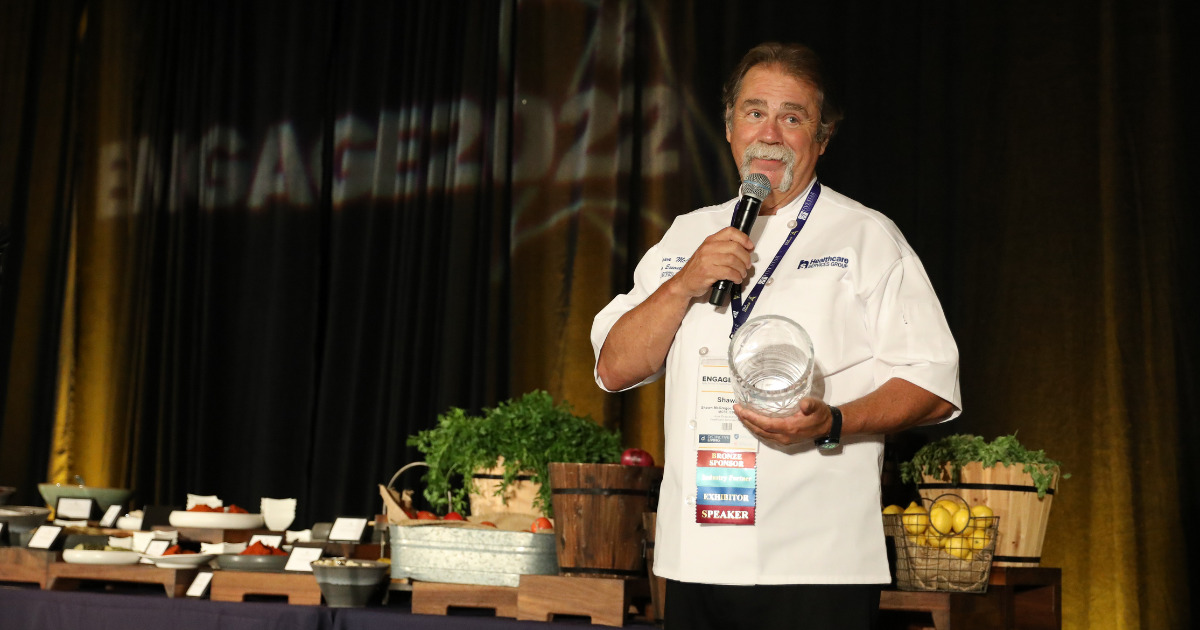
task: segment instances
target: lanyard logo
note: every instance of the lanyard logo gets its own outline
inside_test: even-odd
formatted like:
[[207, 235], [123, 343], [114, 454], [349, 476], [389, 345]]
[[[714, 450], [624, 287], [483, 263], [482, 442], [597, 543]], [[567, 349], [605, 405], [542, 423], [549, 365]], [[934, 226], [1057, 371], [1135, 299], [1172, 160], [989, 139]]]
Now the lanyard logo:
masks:
[[806, 198], [797, 217], [795, 226], [790, 231], [769, 265], [757, 282], [744, 304], [741, 298], [741, 285], [732, 286], [732, 304], [733, 323], [730, 335], [731, 339], [736, 332], [747, 320], [768, 280], [800, 232], [804, 227], [820, 194], [821, 188], [819, 182], [815, 182]]

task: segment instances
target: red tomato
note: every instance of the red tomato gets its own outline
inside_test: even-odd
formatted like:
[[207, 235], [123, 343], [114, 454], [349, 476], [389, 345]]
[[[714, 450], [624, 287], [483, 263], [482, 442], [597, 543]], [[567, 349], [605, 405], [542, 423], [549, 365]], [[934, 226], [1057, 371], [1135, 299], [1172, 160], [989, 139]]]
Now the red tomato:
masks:
[[443, 517], [444, 520], [450, 520], [461, 521], [465, 520], [463, 516], [456, 512], [450, 512]]
[[553, 531], [553, 524], [547, 517], [540, 517], [534, 520], [529, 530], [536, 533], [537, 532], [546, 530]]
[[435, 514], [431, 512], [422, 510], [418, 512], [416, 518], [422, 520], [438, 520], [439, 517]]
[[642, 466], [651, 467], [655, 465], [654, 459], [651, 454], [644, 450], [639, 448], [629, 448], [623, 452], [621, 460], [621, 465], [636, 466]]
[[480, 525], [487, 526], [494, 528], [497, 528], [496, 524], [493, 523], [489, 521], [484, 521], [479, 523]]

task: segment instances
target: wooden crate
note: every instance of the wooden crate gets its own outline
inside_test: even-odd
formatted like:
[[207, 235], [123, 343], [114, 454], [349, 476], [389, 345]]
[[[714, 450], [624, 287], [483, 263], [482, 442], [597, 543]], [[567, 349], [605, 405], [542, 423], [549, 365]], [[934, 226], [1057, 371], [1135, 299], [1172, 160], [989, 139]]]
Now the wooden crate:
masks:
[[412, 584], [412, 612], [418, 614], [447, 615], [452, 607], [465, 608], [492, 609], [497, 617], [517, 618], [518, 614], [518, 587], [476, 585], [415, 581]]
[[213, 577], [210, 587], [210, 599], [214, 601], [226, 601], [241, 602], [249, 595], [281, 596], [286, 597], [289, 604], [304, 605], [320, 605], [322, 600], [320, 588], [313, 574], [306, 572], [264, 572], [221, 570], [213, 572]]
[[55, 562], [48, 565], [46, 589], [55, 590], [76, 590], [84, 582], [159, 584], [163, 586], [168, 597], [183, 596], [197, 573], [197, 568], [175, 569], [159, 568], [149, 564], [111, 565], [76, 564], [64, 562]]
[[647, 579], [631, 579], [541, 575], [523, 575], [519, 586], [517, 618], [521, 620], [550, 621], [555, 615], [563, 615], [589, 617], [593, 624], [622, 627], [627, 615], [636, 610], [635, 601], [644, 603], [648, 598], [649, 588]]

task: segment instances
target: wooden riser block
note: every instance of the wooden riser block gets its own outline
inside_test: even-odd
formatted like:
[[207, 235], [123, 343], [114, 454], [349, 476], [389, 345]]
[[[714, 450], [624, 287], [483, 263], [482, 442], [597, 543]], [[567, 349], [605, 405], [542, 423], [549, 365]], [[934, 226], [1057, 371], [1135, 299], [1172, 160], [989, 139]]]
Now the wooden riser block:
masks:
[[537, 575], [522, 575], [518, 593], [518, 620], [550, 621], [554, 615], [589, 616], [593, 624], [622, 627], [624, 624], [633, 593], [647, 590], [645, 580], [625, 580], [617, 578], [602, 578]]
[[162, 584], [168, 597], [182, 596], [197, 573], [197, 569], [166, 569], [147, 564], [121, 565], [96, 565], [56, 562], [49, 565], [47, 588], [51, 590], [77, 590], [82, 582]]
[[214, 571], [210, 589], [210, 599], [214, 601], [225, 601], [242, 602], [247, 595], [286, 596], [289, 604], [298, 605], [320, 605], [322, 599], [320, 588], [313, 574], [305, 572], [297, 573], [234, 571]]
[[17, 547], [0, 547], [0, 582], [19, 583], [37, 583], [41, 589], [46, 589], [49, 565], [57, 559], [57, 552], [34, 550]]
[[412, 612], [418, 614], [447, 615], [451, 607], [487, 609], [493, 609], [496, 617], [516, 618], [518, 614], [518, 588], [514, 587], [457, 584], [414, 581], [412, 585]]

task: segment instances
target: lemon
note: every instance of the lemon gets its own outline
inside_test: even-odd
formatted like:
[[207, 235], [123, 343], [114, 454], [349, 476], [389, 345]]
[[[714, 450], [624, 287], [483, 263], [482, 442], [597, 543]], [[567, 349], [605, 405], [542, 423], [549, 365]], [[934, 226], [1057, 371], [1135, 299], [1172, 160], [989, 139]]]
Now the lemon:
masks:
[[929, 522], [933, 529], [942, 534], [946, 534], [950, 533], [954, 522], [951, 513], [941, 506], [934, 506], [929, 513]]
[[902, 514], [905, 510], [898, 505], [892, 504], [885, 507], [882, 512], [884, 515], [897, 514]]
[[984, 504], [979, 504], [970, 508], [970, 514], [973, 521], [973, 525], [978, 528], [985, 528], [991, 526], [993, 522], [994, 512], [990, 507]]
[[902, 521], [907, 532], [911, 534], [919, 534], [924, 533], [929, 524], [929, 518], [925, 508], [914, 501], [904, 511]]
[[966, 560], [973, 557], [972, 545], [967, 539], [957, 536], [950, 537], [945, 548], [947, 552], [956, 557]]
[[963, 532], [971, 522], [972, 516], [971, 512], [967, 509], [963, 508], [954, 513], [952, 517], [952, 525], [954, 532], [959, 533]]
[[943, 507], [948, 513], [953, 514], [959, 510], [962, 506], [962, 505], [950, 499], [940, 499], [934, 503], [934, 507]]
[[988, 531], [984, 529], [975, 529], [969, 538], [971, 548], [975, 550], [980, 550], [985, 549], [990, 541], [990, 536]]

